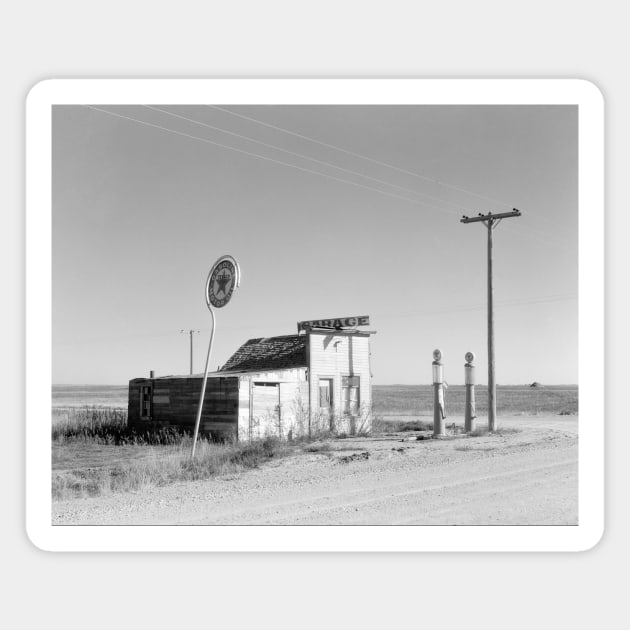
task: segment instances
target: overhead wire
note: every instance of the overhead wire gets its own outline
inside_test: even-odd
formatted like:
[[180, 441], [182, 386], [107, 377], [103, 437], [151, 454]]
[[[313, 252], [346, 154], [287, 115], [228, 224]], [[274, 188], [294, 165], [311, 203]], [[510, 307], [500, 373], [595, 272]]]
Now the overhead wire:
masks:
[[[215, 126], [204, 123], [151, 106], [146, 106], [157, 111], [220, 131], [297, 156], [347, 172], [386, 185], [472, 212], [476, 212], [471, 207], [449, 201], [412, 189], [393, 184], [389, 182], [334, 165], [328, 162], [305, 156], [296, 152], [290, 151], [237, 133], [224, 130]], [[442, 185], [439, 180], [418, 174], [354, 152], [321, 141], [251, 117], [236, 113], [222, 107], [214, 105], [206, 105], [206, 106], [274, 129], [347, 154], [423, 179]], [[529, 232], [533, 239], [545, 244], [558, 245], [555, 241], [544, 238], [546, 233], [520, 224], [514, 228], [510, 228], [508, 232]], [[444, 186], [450, 188], [510, 207], [509, 204], [493, 198], [478, 194], [459, 186], [449, 184]]]
[[[506, 231], [513, 234], [520, 234], [546, 245], [558, 246], [562, 246], [566, 245], [552, 239], [547, 238], [547, 233], [538, 231], [530, 227], [519, 222], [515, 226], [507, 225], [502, 227], [500, 231]], [[484, 223], [483, 228], [487, 229]]]
[[[533, 297], [534, 298], [517, 298], [495, 301], [494, 308], [505, 308], [535, 304], [574, 300], [578, 297], [576, 294], [557, 294], [557, 295]], [[427, 315], [484, 310], [487, 308], [487, 304], [480, 304], [463, 306], [464, 305], [438, 309], [425, 309], [417, 311], [390, 313], [386, 313], [382, 314], [384, 319], [400, 318], [422, 315]]]
[[[144, 125], [203, 142], [261, 159], [351, 185], [412, 203], [418, 203], [433, 210], [445, 212], [454, 215], [459, 214], [451, 210], [434, 206], [420, 199], [411, 199], [405, 196], [379, 189], [349, 180], [266, 156], [183, 132], [90, 105], [84, 105], [88, 108]], [[281, 148], [277, 146], [230, 131], [149, 105], [141, 105], [146, 108], [152, 110], [224, 133], [302, 158], [392, 187], [400, 189], [438, 202], [447, 204], [469, 212], [474, 212], [471, 208], [411, 189], [403, 187], [320, 160]], [[527, 236], [545, 244], [557, 245], [556, 242], [540, 237], [547, 235], [526, 226], [519, 225], [516, 229], [508, 229], [509, 232], [530, 231]], [[223, 111], [223, 108], [215, 108]]]
[[[180, 335], [178, 331], [157, 333], [136, 333], [125, 335], [87, 339], [68, 342], [61, 342], [53, 343], [54, 346], [88, 345], [93, 344], [108, 343], [121, 340], [136, 339], [147, 340], [156, 338], [173, 337]], [[424, 309], [416, 311], [402, 312], [387, 312], [380, 314], [378, 318], [387, 319], [405, 318], [405, 317], [485, 310], [488, 305], [479, 303], [472, 305], [463, 305], [438, 309]], [[499, 300], [495, 302], [495, 308], [505, 308], [528, 305], [572, 300], [577, 298], [577, 294], [557, 294], [555, 295]], [[228, 324], [221, 327], [225, 329], [234, 330], [253, 329], [252, 325], [232, 325]], [[198, 328], [201, 333], [211, 332], [212, 328]]]
[[501, 231], [507, 231], [514, 234], [524, 233], [527, 237], [546, 245], [559, 246], [564, 246], [567, 244], [562, 244], [552, 239], [546, 238], [546, 233], [537, 231], [530, 227], [519, 223], [518, 225], [512, 226], [503, 226]]
[[437, 197], [409, 188], [402, 186], [349, 169], [309, 156], [296, 152], [253, 138], [249, 136], [228, 130], [172, 112], [167, 111], [154, 106], [145, 104], [144, 107], [164, 114], [173, 117], [226, 134], [300, 158], [369, 180], [406, 192], [423, 197], [464, 210], [474, 212], [473, 208]]
[[[458, 185], [452, 184], [415, 172], [385, 162], [317, 139], [243, 114], [238, 113], [221, 106], [209, 104], [205, 104], [205, 106], [225, 113], [293, 136], [328, 148], [399, 172], [410, 176], [430, 182], [442, 187], [458, 191], [492, 203], [499, 204], [499, 206], [511, 209], [513, 205], [499, 199], [485, 195], [476, 192]], [[545, 216], [540, 216], [536, 219], [552, 224]]]
[[[444, 208], [438, 208], [425, 202], [349, 180], [266, 156], [166, 127], [91, 105], [84, 105], [90, 109], [145, 126], [212, 145], [232, 151], [326, 178], [415, 204], [421, 204], [434, 210], [456, 215], [457, 213]], [[412, 190], [320, 160], [306, 156], [232, 132], [147, 105], [147, 108], [225, 133], [289, 154], [321, 164], [357, 176], [372, 180], [382, 184], [464, 209], [467, 207]], [[493, 199], [456, 186], [447, 184], [361, 155], [269, 124], [238, 114], [217, 106], [208, 106], [285, 132], [366, 160], [450, 188], [491, 200]], [[576, 295], [555, 295], [495, 302], [495, 307], [506, 307], [574, 299]], [[447, 311], [422, 311], [412, 313], [384, 314], [385, 317], [401, 317], [442, 312]], [[447, 312], [482, 310], [486, 305], [449, 308]], [[145, 336], [149, 337], [170, 336], [171, 333]], [[80, 343], [99, 343], [99, 340], [93, 340]]]
[[217, 105], [205, 104], [206, 106], [226, 113], [285, 133], [326, 147], [370, 162], [435, 184], [443, 187], [452, 189], [482, 199], [496, 203], [503, 207], [511, 208], [512, 206], [506, 202], [501, 200], [477, 193], [468, 189], [408, 170], [352, 151], [287, 129], [252, 117], [241, 114]]
[[[66, 346], [98, 344], [130, 339], [143, 340], [155, 339], [165, 337], [179, 337], [179, 330], [173, 332], [151, 333], [134, 333], [127, 335], [119, 335], [112, 337], [105, 337], [53, 343], [53, 346]], [[439, 309], [424, 309], [416, 311], [382, 313], [379, 317], [383, 319], [392, 319], [417, 316], [418, 315], [437, 315], [445, 313], [456, 313], [486, 310], [487, 304], [480, 304], [462, 305]], [[577, 299], [577, 294], [560, 294], [527, 298], [518, 298], [495, 301], [495, 308], [508, 308], [516, 306], [526, 306], [530, 304], [545, 304], [551, 302], [558, 302]], [[253, 328], [249, 324], [244, 326], [227, 324], [221, 327], [227, 330], [243, 330]], [[199, 332], [206, 333], [210, 332], [212, 328], [199, 328]]]
[[134, 122], [148, 127], [155, 128], [177, 135], [206, 143], [253, 157], [268, 161], [304, 172], [313, 174], [336, 181], [348, 184], [394, 198], [400, 199], [413, 204], [421, 204], [433, 210], [445, 212], [456, 216], [459, 213], [443, 208], [438, 208], [421, 200], [413, 199], [387, 191], [382, 190], [353, 181], [337, 177], [332, 175], [279, 160], [234, 147], [211, 140], [183, 132], [171, 129], [152, 123], [97, 107], [97, 106], [85, 104], [84, 106], [90, 109], [104, 113], [109, 115]]

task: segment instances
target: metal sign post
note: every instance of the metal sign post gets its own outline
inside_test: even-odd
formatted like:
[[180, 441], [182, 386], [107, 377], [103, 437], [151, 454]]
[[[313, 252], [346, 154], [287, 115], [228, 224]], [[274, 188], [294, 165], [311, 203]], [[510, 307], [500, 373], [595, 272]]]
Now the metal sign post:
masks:
[[233, 256], [223, 255], [215, 262], [210, 271], [206, 282], [205, 295], [206, 303], [212, 318], [212, 325], [208, 350], [204, 371], [204, 376], [199, 400], [192, 444], [191, 458], [194, 457], [199, 430], [208, 375], [208, 371], [216, 325], [216, 317], [212, 307], [220, 308], [226, 305], [230, 300], [234, 289], [240, 285], [240, 268]]

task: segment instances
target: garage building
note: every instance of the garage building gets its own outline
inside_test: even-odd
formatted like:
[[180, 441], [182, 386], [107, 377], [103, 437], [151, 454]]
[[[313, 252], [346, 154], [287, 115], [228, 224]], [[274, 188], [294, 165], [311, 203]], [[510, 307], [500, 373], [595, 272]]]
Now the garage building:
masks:
[[[372, 396], [370, 362], [370, 338], [374, 331], [359, 330], [356, 326], [369, 324], [369, 317], [359, 317], [299, 322], [297, 334], [247, 340], [228, 360], [218, 372], [209, 373], [199, 431], [206, 435], [244, 440], [274, 436], [285, 439], [328, 432], [354, 434], [371, 429]], [[129, 384], [128, 422], [130, 427], [140, 431], [172, 426], [193, 432], [204, 374], [132, 379]]]

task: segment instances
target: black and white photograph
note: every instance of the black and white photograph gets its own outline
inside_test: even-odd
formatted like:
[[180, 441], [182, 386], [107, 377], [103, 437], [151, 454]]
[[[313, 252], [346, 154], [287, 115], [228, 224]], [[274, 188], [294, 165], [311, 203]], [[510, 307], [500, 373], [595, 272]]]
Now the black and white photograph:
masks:
[[186, 103], [89, 103], [51, 106], [51, 365], [50, 520], [54, 528], [95, 526], [349, 526], [516, 526], [576, 528], [580, 525], [578, 313], [579, 104], [564, 103]]
[[27, 2], [7, 4], [3, 22], [2, 174], [3, 369], [3, 618], [7, 627], [80, 629], [213, 627], [317, 630], [337, 628], [515, 629], [628, 626], [622, 569], [629, 554], [629, 425], [625, 398], [630, 310], [627, 193], [630, 91], [626, 10], [621, 2], [443, 2], [269, 2]]

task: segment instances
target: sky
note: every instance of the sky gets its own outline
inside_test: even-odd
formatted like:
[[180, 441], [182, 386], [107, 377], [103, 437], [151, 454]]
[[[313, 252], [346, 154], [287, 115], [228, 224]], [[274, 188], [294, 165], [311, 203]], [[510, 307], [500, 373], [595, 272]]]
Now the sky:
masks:
[[154, 105], [53, 106], [52, 269], [53, 384], [123, 384], [135, 377], [189, 373], [189, 336], [179, 331], [194, 329], [194, 371], [203, 371], [211, 323], [204, 296], [206, 278], [213, 263], [223, 254], [233, 255], [241, 267], [241, 284], [226, 307], [216, 310], [217, 326], [210, 367], [216, 370], [246, 339], [296, 333], [297, 321], [368, 314], [372, 336], [373, 384], [423, 384], [431, 382], [432, 350], [441, 349], [448, 383], [464, 383], [464, 353], [475, 351], [478, 383], [487, 383], [486, 230], [482, 223], [462, 224], [461, 216], [520, 209], [522, 216], [503, 220], [494, 231], [495, 348], [497, 384], [570, 384], [578, 381], [578, 114], [576, 106], [475, 106], [471, 105], [329, 106]]

